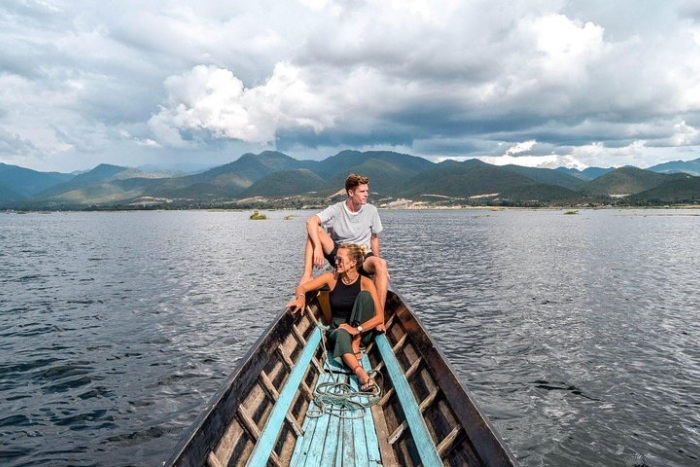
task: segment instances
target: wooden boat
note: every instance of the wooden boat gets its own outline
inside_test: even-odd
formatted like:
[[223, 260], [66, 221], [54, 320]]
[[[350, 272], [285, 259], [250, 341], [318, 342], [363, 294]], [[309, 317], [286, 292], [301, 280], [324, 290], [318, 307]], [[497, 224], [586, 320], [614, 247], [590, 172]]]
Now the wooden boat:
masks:
[[[296, 317], [283, 311], [238, 365], [223, 388], [214, 398], [164, 464], [171, 466], [346, 466], [516, 466], [517, 462], [462, 385], [415, 315], [396, 292], [389, 291], [386, 308], [386, 334], [380, 334], [366, 349], [361, 362], [366, 369], [377, 369], [376, 379], [382, 394], [355, 395], [361, 406], [339, 407], [323, 410], [324, 402], [319, 400], [317, 388], [330, 380], [345, 382], [357, 389], [357, 379], [346, 371], [332, 368], [333, 360], [324, 349], [322, 323], [328, 320], [327, 292], [308, 293], [306, 314]], [[373, 405], [361, 403], [374, 397]]]

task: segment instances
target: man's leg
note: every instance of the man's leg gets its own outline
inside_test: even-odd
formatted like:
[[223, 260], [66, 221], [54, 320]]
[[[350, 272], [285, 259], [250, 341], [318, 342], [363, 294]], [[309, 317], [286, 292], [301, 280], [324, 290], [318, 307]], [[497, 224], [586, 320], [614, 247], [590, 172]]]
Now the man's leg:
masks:
[[[304, 253], [304, 267], [302, 276], [299, 283], [301, 285], [313, 279], [313, 246], [310, 238], [307, 234]], [[327, 254], [331, 252], [335, 246], [335, 244], [326, 231], [319, 226], [319, 238], [324, 254]]]
[[369, 274], [373, 276], [373, 280], [377, 291], [379, 302], [382, 307], [385, 307], [388, 285], [388, 271], [385, 259], [374, 256], [370, 256], [363, 262], [363, 269]]

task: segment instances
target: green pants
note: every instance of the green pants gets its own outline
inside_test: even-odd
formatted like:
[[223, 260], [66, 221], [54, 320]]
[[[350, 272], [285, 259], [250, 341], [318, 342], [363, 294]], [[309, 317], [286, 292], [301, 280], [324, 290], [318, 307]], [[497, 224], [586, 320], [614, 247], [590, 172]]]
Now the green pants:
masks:
[[[361, 291], [357, 297], [350, 315], [347, 320], [339, 318], [333, 317], [330, 330], [327, 339], [328, 344], [333, 353], [334, 359], [340, 363], [343, 363], [342, 356], [347, 353], [354, 353], [351, 346], [352, 336], [348, 332], [342, 329], [337, 329], [340, 324], [347, 323], [355, 327], [375, 316], [376, 313], [372, 296], [368, 291]], [[362, 334], [361, 345], [365, 346], [369, 344], [373, 338], [376, 331], [372, 330]]]

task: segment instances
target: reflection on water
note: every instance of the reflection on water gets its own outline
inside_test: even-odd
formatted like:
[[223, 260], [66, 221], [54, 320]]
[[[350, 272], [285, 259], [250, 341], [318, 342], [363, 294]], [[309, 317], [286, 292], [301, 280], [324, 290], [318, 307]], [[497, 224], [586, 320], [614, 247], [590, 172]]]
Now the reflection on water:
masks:
[[[700, 463], [700, 326], [696, 317], [700, 259], [700, 218], [692, 211], [582, 211], [574, 216], [557, 211], [479, 211], [383, 212], [382, 252], [389, 262], [393, 285], [417, 312], [464, 383], [524, 465], [689, 466]], [[269, 212], [267, 221], [248, 221], [248, 213], [214, 212], [140, 212], [0, 215], [0, 404], [0, 458], [2, 465], [159, 465], [241, 357], [287, 301], [300, 272], [305, 213], [286, 221], [287, 212]]]

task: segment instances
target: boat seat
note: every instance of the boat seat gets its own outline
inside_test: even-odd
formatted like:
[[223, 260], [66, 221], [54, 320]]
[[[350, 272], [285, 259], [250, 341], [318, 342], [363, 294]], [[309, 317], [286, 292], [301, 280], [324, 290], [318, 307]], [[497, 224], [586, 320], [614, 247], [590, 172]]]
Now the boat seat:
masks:
[[[290, 465], [296, 467], [316, 467], [328, 465], [339, 467], [382, 466], [377, 436], [370, 408], [349, 409], [338, 407], [331, 407], [322, 412], [315, 403], [311, 402], [303, 427], [304, 434], [298, 438]], [[358, 382], [356, 376], [351, 376], [349, 371], [344, 365], [337, 363], [329, 352], [324, 364], [324, 371], [320, 376], [317, 384], [340, 381], [350, 384], [354, 390], [358, 390]], [[364, 354], [360, 362], [367, 371], [371, 370], [370, 362]]]

